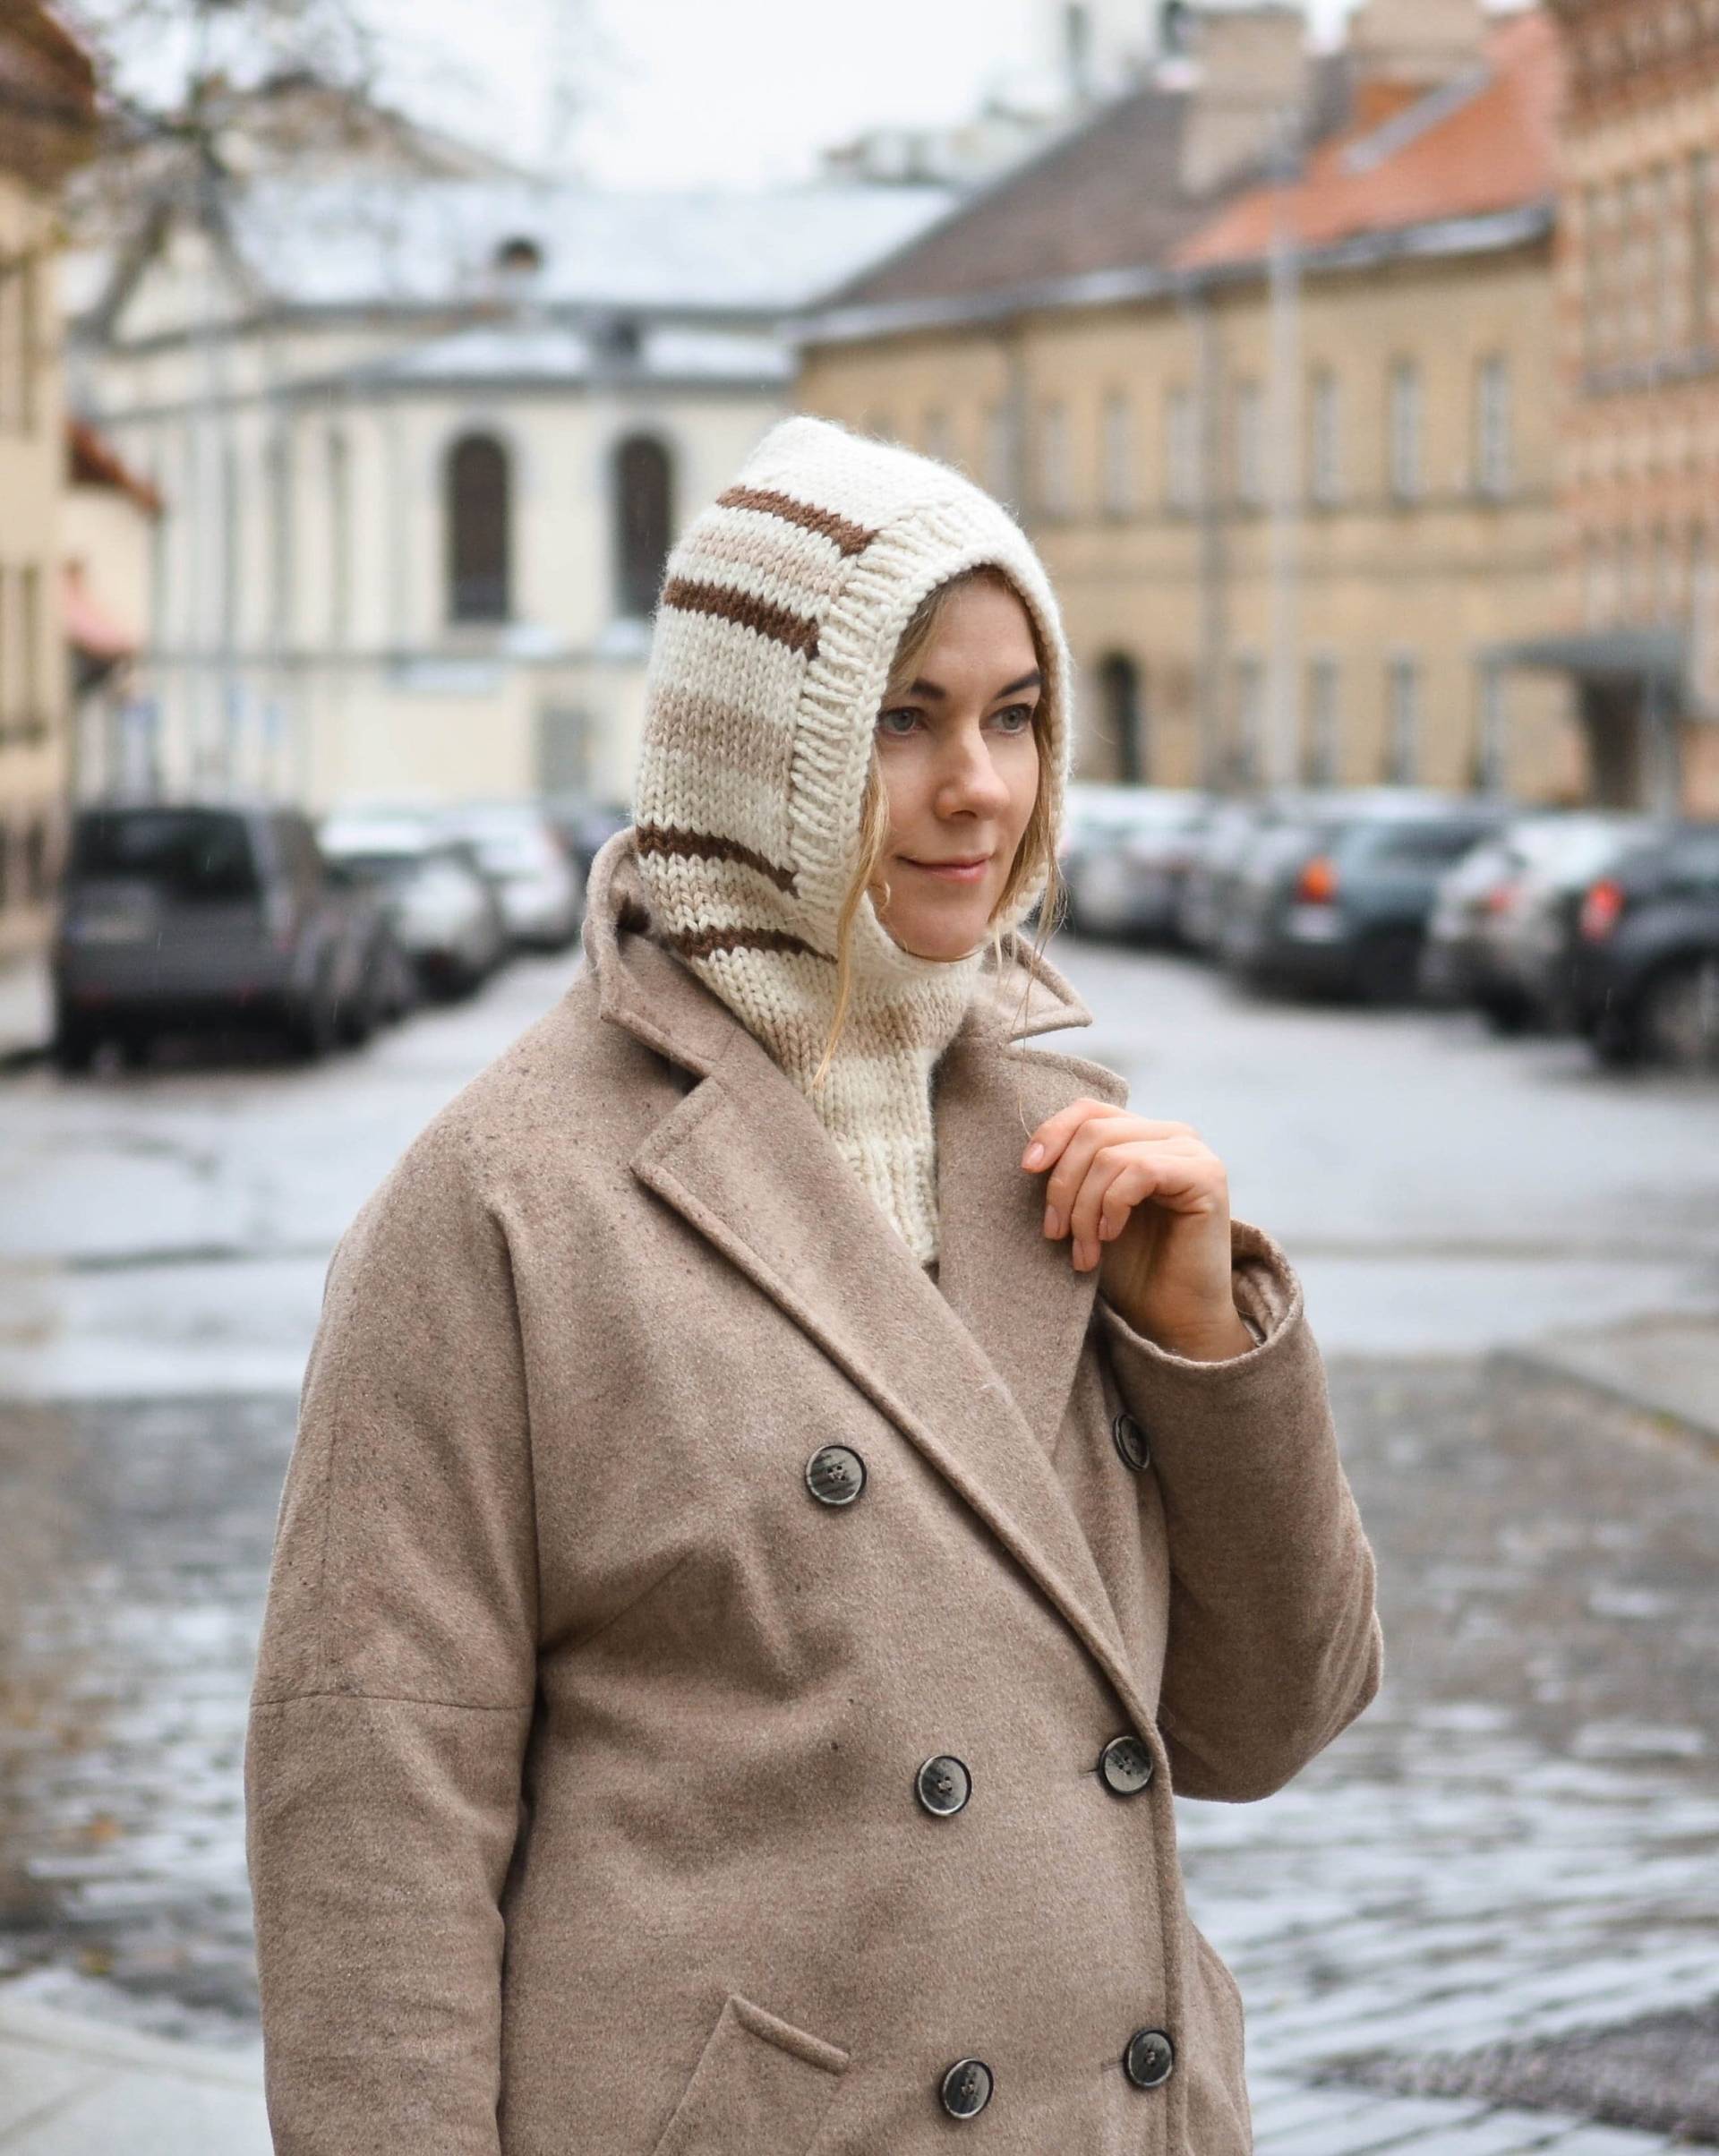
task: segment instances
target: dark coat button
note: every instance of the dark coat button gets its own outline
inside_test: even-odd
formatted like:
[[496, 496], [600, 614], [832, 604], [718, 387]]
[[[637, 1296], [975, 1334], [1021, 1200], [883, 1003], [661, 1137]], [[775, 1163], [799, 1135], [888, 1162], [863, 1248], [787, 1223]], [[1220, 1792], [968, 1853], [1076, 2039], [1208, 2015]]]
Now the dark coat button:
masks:
[[851, 1502], [860, 1496], [866, 1482], [866, 1468], [860, 1455], [843, 1444], [827, 1444], [812, 1454], [806, 1469], [806, 1481], [813, 1495], [823, 1504], [840, 1507]]
[[1131, 1413], [1124, 1409], [1112, 1419], [1112, 1434], [1116, 1450], [1125, 1465], [1133, 1473], [1142, 1473], [1150, 1463], [1150, 1442], [1142, 1425]]
[[1099, 1769], [1107, 1788], [1118, 1796], [1132, 1796], [1145, 1789], [1154, 1775], [1154, 1765], [1150, 1750], [1137, 1736], [1125, 1733], [1110, 1741], [1099, 1754]]
[[1169, 2036], [1160, 2029], [1142, 2028], [1135, 2032], [1130, 2039], [1124, 2056], [1125, 2067], [1130, 2080], [1137, 2088], [1149, 2089], [1159, 2085], [1168, 2078], [1174, 2066], [1174, 2049]]
[[919, 1768], [916, 1786], [919, 1801], [928, 1812], [937, 1816], [950, 1816], [962, 1810], [972, 1792], [970, 1771], [962, 1761], [951, 1755], [937, 1755], [928, 1759]]
[[949, 2067], [942, 2078], [941, 2097], [945, 2109], [954, 2118], [967, 2118], [977, 2115], [989, 2102], [994, 2084], [991, 2070], [980, 2059], [962, 2058]]

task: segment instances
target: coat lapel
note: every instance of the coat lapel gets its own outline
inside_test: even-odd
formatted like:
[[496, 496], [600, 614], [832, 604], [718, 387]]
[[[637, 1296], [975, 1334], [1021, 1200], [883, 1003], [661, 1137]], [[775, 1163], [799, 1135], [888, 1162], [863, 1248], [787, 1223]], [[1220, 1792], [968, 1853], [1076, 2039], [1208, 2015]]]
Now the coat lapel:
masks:
[[[1013, 1046], [1008, 1001], [1021, 991], [1017, 972], [1003, 995], [979, 997], [940, 1065], [936, 1099], [942, 1285], [933, 1281], [841, 1158], [809, 1102], [725, 1005], [665, 950], [626, 928], [644, 924], [643, 893], [625, 832], [607, 843], [592, 871], [586, 937], [603, 1011], [701, 1077], [636, 1148], [632, 1170], [773, 1300], [897, 1426], [988, 1527], [1093, 1654], [1137, 1715], [1140, 1711], [1113, 1606], [1051, 1457], [1093, 1306], [1094, 1276], [1074, 1273], [1065, 1241], [1051, 1245], [1040, 1232], [1043, 1178], [1019, 1168], [1029, 1131], [1082, 1092], [1122, 1102], [1125, 1085], [1099, 1064]], [[1015, 1034], [1090, 1022], [1090, 1014], [1055, 970], [1044, 967], [1032, 997], [1036, 1016]]]

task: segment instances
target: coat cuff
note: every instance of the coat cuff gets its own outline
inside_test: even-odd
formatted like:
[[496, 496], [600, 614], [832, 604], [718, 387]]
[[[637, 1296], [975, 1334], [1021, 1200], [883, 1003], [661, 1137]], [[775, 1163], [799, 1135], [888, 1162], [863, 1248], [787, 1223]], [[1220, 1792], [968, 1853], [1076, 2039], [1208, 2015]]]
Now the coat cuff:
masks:
[[1303, 1294], [1298, 1276], [1279, 1244], [1265, 1231], [1231, 1216], [1232, 1293], [1236, 1311], [1258, 1344], [1242, 1355], [1209, 1361], [1178, 1356], [1135, 1330], [1100, 1293], [1096, 1299], [1095, 1311], [1110, 1340], [1166, 1372], [1207, 1379], [1236, 1373], [1262, 1371], [1277, 1361], [1279, 1345], [1303, 1318]]

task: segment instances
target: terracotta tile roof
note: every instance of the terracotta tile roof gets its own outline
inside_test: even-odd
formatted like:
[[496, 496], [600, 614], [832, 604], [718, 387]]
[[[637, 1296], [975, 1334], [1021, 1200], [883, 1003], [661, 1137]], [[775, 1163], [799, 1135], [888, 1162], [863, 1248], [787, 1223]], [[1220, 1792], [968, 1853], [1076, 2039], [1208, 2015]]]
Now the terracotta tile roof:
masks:
[[[1524, 208], [1552, 198], [1557, 189], [1555, 120], [1561, 89], [1560, 49], [1555, 24], [1545, 12], [1536, 11], [1506, 21], [1488, 37], [1485, 76], [1432, 93], [1367, 128], [1351, 128], [1320, 143], [1308, 158], [1304, 179], [1287, 198], [1292, 226], [1307, 246], [1331, 245], [1364, 235]], [[1192, 235], [1176, 252], [1178, 267], [1199, 268], [1255, 261], [1270, 252], [1278, 206], [1274, 190], [1258, 187], [1237, 200]]]
[[1116, 101], [1092, 122], [984, 187], [907, 245], [830, 296], [836, 306], [958, 298], [1050, 278], [1159, 261], [1212, 205], [1190, 204], [1177, 185], [1185, 97], [1180, 92], [1150, 86]]

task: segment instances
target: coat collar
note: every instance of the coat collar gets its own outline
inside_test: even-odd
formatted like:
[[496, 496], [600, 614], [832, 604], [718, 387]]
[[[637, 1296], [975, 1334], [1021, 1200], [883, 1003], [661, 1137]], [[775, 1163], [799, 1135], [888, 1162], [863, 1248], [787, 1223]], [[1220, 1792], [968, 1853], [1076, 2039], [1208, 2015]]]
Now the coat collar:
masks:
[[[1042, 1180], [1018, 1165], [1030, 1131], [1081, 1094], [1125, 1104], [1126, 1083], [1107, 1066], [1061, 1052], [1021, 1049], [1018, 1041], [1053, 1029], [1090, 1024], [1093, 1015], [1062, 975], [1019, 945], [1000, 987], [988, 963], [974, 1003], [938, 1066], [935, 1097], [941, 1254], [935, 1283], [835, 1150], [810, 1103], [717, 996], [647, 933], [651, 914], [628, 826], [603, 843], [588, 880], [584, 945], [603, 1019], [623, 1027], [699, 1080], [635, 1147], [632, 1171], [756, 1283], [894, 1423], [995, 1533], [1101, 1664], [1137, 1717], [1147, 1711], [1133, 1690], [1114, 1609], [1052, 1457], [1093, 1308], [1096, 1275], [1074, 1272], [1065, 1242], [1049, 1243], [1041, 1234]], [[1028, 959], [1033, 967], [1028, 1016], [1017, 1018]]]

